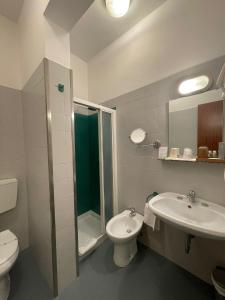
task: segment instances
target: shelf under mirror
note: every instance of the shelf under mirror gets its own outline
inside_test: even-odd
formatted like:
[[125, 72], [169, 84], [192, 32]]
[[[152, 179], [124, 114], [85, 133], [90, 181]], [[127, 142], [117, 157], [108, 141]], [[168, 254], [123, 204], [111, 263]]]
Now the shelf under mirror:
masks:
[[198, 162], [215, 163], [224, 163], [225, 165], [225, 159], [213, 158], [202, 158], [188, 159], [180, 158], [176, 158], [166, 157], [168, 158], [160, 159], [158, 160], [167, 161], [173, 161], [190, 162]]
[[214, 163], [225, 163], [225, 159], [213, 158], [197, 158], [197, 162], [201, 162]]

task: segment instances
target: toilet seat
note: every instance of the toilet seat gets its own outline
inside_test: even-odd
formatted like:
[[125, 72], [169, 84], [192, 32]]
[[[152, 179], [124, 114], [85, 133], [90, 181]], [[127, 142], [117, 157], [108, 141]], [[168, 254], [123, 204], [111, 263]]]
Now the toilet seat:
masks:
[[10, 260], [14, 258], [15, 254], [17, 256], [19, 248], [18, 241], [17, 237], [9, 230], [4, 230], [6, 231], [0, 232], [0, 266], [1, 266]]

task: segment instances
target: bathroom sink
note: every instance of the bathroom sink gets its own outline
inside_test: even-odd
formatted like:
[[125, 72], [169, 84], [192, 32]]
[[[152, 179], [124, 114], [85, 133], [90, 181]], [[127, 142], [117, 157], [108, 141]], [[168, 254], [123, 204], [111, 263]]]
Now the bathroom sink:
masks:
[[162, 220], [167, 223], [169, 223], [186, 232], [187, 233], [197, 236], [215, 239], [225, 239], [225, 207], [203, 200], [199, 198], [196, 198], [196, 202], [192, 203], [187, 196], [181, 194], [171, 193], [162, 193], [149, 201], [149, 206], [155, 215]]

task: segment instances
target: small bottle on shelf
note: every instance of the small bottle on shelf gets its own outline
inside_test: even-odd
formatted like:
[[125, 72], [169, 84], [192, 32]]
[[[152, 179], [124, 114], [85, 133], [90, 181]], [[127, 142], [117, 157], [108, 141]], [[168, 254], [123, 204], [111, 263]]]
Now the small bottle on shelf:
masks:
[[217, 158], [217, 151], [215, 150], [214, 149], [212, 154], [213, 158]]
[[208, 152], [208, 158], [212, 158], [213, 154], [213, 153], [210, 149]]

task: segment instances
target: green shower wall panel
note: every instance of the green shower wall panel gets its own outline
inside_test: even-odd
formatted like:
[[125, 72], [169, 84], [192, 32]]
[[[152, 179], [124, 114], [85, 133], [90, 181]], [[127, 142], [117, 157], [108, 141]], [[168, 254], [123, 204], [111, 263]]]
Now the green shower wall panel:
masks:
[[90, 184], [90, 189], [92, 197], [91, 198], [91, 209], [98, 214], [100, 214], [100, 190], [99, 169], [99, 144], [98, 139], [99, 141], [98, 132], [98, 114], [94, 114], [89, 116], [90, 140], [90, 168], [91, 174], [90, 179], [91, 177]]
[[89, 189], [90, 183], [90, 176], [89, 147], [90, 149], [89, 140], [89, 131], [88, 116], [83, 115], [79, 114], [76, 114], [75, 119], [75, 135], [76, 133], [75, 139], [76, 161], [76, 174], [77, 196], [77, 204], [78, 216], [86, 212], [90, 209], [90, 193]]
[[84, 115], [75, 113], [75, 131], [76, 171], [77, 197], [77, 206], [78, 216], [90, 210], [92, 210], [99, 214], [100, 214], [100, 199], [99, 176], [99, 157], [98, 134], [98, 114], [88, 115]]

